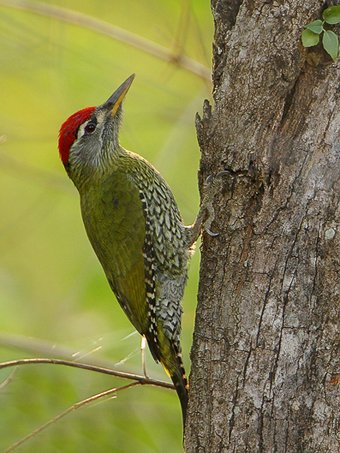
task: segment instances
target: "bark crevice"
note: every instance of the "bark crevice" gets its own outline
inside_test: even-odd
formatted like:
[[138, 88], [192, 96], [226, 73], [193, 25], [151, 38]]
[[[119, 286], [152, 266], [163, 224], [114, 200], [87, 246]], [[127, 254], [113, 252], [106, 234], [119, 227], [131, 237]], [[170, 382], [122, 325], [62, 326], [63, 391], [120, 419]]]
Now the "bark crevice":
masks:
[[234, 15], [222, 8], [221, 2], [212, 1], [216, 29], [214, 59], [214, 109], [205, 101], [202, 118], [197, 117], [196, 126], [201, 152], [200, 181], [223, 170], [228, 172], [223, 181], [223, 189], [215, 198], [215, 230], [221, 233], [216, 239], [203, 235], [201, 273], [192, 356], [189, 411], [186, 433], [186, 452], [311, 452], [320, 453], [336, 451], [338, 444], [336, 436], [336, 416], [340, 402], [337, 392], [338, 372], [336, 325], [340, 296], [337, 286], [339, 259], [340, 188], [339, 101], [337, 92], [339, 83], [339, 63], [335, 64], [323, 57], [313, 66], [308, 61], [311, 52], [301, 48], [300, 35], [304, 25], [322, 11], [323, 1], [297, 0], [293, 2], [266, 2], [254, 1], [232, 2]]

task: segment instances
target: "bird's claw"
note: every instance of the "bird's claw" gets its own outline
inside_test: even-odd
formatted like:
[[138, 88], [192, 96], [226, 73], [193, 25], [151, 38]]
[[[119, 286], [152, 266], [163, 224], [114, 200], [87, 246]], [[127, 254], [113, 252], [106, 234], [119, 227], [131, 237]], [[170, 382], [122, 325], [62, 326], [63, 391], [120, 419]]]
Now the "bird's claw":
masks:
[[190, 233], [188, 241], [188, 246], [190, 247], [194, 244], [203, 229], [208, 235], [212, 237], [216, 237], [221, 234], [212, 230], [211, 227], [215, 217], [215, 213], [213, 205], [213, 201], [214, 197], [220, 190], [220, 184], [217, 183], [217, 178], [231, 174], [227, 171], [223, 170], [215, 175], [210, 175], [205, 179], [203, 187], [203, 196], [199, 213], [193, 225], [189, 229]]
[[217, 178], [225, 176], [230, 175], [230, 172], [226, 170], [222, 170], [224, 171], [220, 171], [219, 174], [218, 172], [216, 176]]
[[220, 235], [220, 233], [219, 232], [215, 232], [210, 229], [211, 228], [205, 227], [204, 228], [205, 232], [210, 236], [212, 237], [216, 237]]
[[206, 185], [210, 185], [216, 178], [222, 177], [231, 174], [228, 171], [224, 170], [216, 174], [215, 176], [211, 174], [206, 178], [205, 183]]

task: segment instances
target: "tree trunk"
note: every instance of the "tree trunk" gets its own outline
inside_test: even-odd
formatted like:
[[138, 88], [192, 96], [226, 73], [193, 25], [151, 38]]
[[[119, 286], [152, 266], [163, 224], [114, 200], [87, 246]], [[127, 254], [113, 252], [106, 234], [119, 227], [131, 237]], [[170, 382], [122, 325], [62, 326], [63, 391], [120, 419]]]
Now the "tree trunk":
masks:
[[312, 0], [278, 1], [248, 0], [214, 0], [211, 5], [215, 22], [214, 64], [213, 73], [215, 107], [204, 104], [203, 119], [197, 118], [197, 131], [202, 154], [200, 175], [202, 182], [208, 175], [227, 170], [222, 182], [222, 190], [215, 198], [215, 221], [212, 228], [220, 232], [218, 237], [203, 236], [201, 274], [192, 357], [189, 410], [186, 429], [185, 452], [337, 452], [337, 427], [339, 377], [336, 360], [338, 343], [336, 322], [339, 305], [339, 172], [339, 143], [336, 131], [340, 121], [336, 95], [339, 65], [334, 64], [320, 46], [307, 50], [301, 46], [300, 35], [304, 24], [321, 17], [326, 2]]

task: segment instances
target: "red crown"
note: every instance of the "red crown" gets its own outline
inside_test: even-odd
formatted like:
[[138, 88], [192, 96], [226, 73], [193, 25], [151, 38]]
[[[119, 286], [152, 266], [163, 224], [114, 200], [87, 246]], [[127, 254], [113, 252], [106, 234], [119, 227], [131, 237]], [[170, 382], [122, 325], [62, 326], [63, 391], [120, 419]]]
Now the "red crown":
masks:
[[79, 126], [89, 119], [96, 107], [87, 107], [71, 115], [61, 126], [59, 133], [59, 139], [58, 143], [60, 158], [65, 165], [69, 159], [70, 149], [76, 138]]

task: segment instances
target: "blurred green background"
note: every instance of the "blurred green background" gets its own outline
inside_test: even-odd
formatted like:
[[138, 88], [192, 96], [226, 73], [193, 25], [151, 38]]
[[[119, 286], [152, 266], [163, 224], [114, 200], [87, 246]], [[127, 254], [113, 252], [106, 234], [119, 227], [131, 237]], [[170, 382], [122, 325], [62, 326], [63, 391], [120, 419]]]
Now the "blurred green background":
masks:
[[[116, 369], [141, 373], [140, 337], [133, 330], [114, 298], [85, 234], [80, 215], [78, 195], [60, 163], [56, 145], [59, 126], [71, 113], [86, 106], [100, 104], [134, 71], [137, 76], [124, 103], [125, 113], [121, 136], [122, 145], [142, 155], [156, 166], [173, 189], [186, 224], [194, 220], [198, 207], [197, 173], [199, 154], [194, 125], [194, 116], [210, 93], [209, 69], [205, 78], [170, 62], [83, 26], [68, 23], [55, 16], [56, 12], [39, 15], [29, 10], [34, 2], [0, 1], [0, 209], [0, 361], [26, 357], [57, 356], [60, 348], [67, 348], [83, 361], [105, 359]], [[132, 388], [111, 399], [80, 409], [56, 423], [20, 447], [19, 451], [70, 452], [181, 452], [181, 415], [176, 393], [169, 390], [146, 386]], [[162, 46], [175, 55], [186, 55], [208, 68], [210, 64], [213, 24], [208, 0], [154, 0], [68, 1], [40, 3], [63, 7], [111, 24], [136, 35], [136, 42], [147, 39]], [[11, 371], [0, 370], [0, 452], [73, 404], [96, 393], [129, 382], [85, 371], [52, 365], [32, 365]], [[192, 339], [197, 288], [199, 255], [197, 251], [191, 263], [189, 283], [185, 292], [182, 341], [186, 368], [190, 369], [189, 355]], [[164, 370], [147, 354], [147, 367], [150, 377], [167, 380]], [[9, 5], [25, 4], [28, 9], [22, 11]]]

